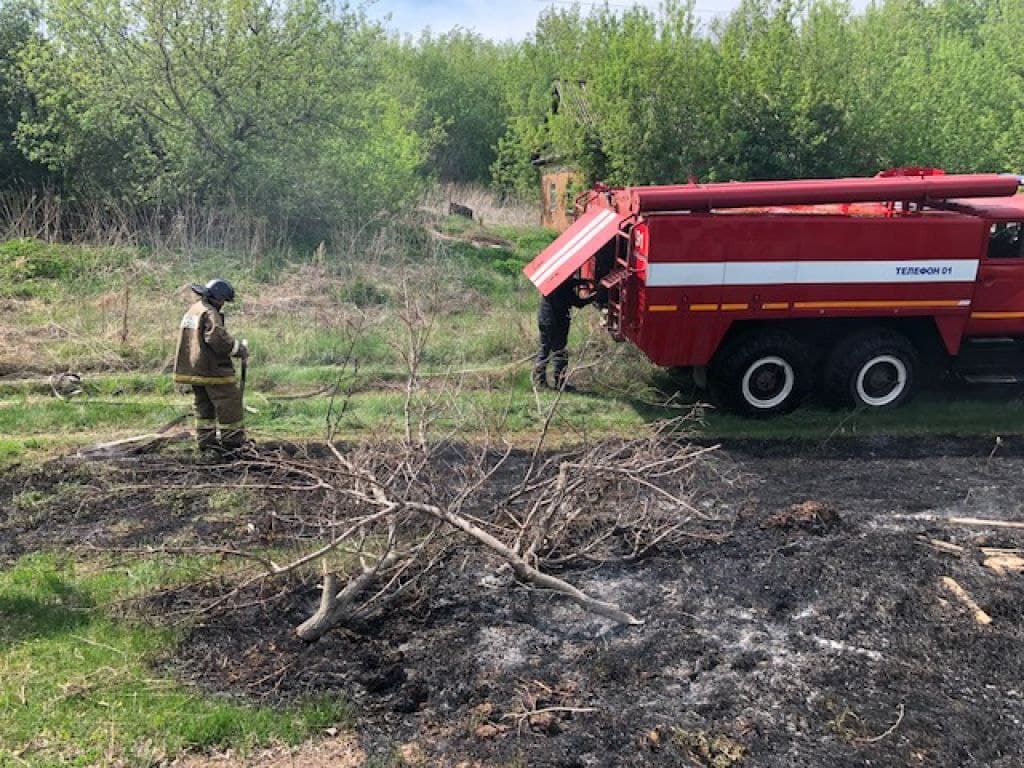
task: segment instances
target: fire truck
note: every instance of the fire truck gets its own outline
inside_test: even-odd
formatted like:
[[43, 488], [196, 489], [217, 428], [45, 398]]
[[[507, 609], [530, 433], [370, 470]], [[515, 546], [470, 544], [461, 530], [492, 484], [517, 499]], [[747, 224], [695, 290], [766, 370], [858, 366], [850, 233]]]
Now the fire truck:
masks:
[[692, 369], [694, 380], [724, 406], [753, 416], [789, 412], [816, 389], [831, 403], [868, 409], [891, 408], [907, 401], [922, 378], [940, 366], [971, 382], [1024, 382], [1024, 195], [1016, 195], [1023, 177], [999, 174], [948, 175], [937, 169], [911, 168], [884, 172], [875, 177], [610, 188], [599, 185], [581, 197], [579, 219], [523, 270], [545, 296], [574, 274], [590, 282], [611, 336], [634, 343], [656, 365]]

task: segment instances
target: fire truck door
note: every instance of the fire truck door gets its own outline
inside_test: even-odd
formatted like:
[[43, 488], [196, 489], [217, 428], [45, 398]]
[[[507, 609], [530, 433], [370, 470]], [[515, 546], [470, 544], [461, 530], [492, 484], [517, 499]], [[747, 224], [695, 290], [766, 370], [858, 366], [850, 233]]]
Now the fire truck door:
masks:
[[1024, 222], [997, 222], [991, 224], [987, 248], [980, 262], [968, 333], [972, 336], [1011, 336], [1024, 337]]

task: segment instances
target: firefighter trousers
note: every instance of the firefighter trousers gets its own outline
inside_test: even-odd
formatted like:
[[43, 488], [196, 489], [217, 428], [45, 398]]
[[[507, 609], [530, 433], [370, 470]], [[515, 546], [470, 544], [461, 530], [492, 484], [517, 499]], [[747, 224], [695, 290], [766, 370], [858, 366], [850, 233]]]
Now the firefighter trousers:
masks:
[[563, 381], [568, 363], [567, 345], [570, 325], [567, 323], [539, 324], [539, 345], [535, 363], [533, 378], [536, 385], [541, 386], [547, 386], [547, 368], [550, 361], [553, 369], [555, 387], [560, 387]]
[[244, 441], [244, 413], [241, 393], [236, 383], [223, 384], [193, 385], [197, 439], [200, 449], [214, 448], [218, 447], [217, 428], [220, 427], [220, 438], [219, 445], [229, 449], [240, 448]]

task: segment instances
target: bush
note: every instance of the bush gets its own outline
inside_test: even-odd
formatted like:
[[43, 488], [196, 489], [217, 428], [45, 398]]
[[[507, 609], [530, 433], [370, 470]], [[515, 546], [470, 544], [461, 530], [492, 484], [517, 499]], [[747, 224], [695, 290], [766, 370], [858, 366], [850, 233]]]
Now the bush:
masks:
[[361, 277], [357, 277], [341, 289], [339, 293], [339, 299], [343, 302], [352, 304], [361, 309], [389, 304], [391, 296], [375, 284]]
[[[0, 296], [30, 297], [51, 293], [54, 287], [49, 281], [66, 282], [70, 281], [93, 280], [110, 271], [128, 264], [134, 256], [132, 252], [123, 249], [93, 248], [48, 244], [34, 239], [15, 239], [0, 244]], [[84, 287], [79, 283], [76, 288]]]
[[66, 249], [48, 245], [39, 241], [28, 239], [19, 239], [9, 241], [0, 245], [0, 273], [5, 281], [20, 282], [36, 279], [58, 279], [66, 277], [71, 273], [72, 266]]

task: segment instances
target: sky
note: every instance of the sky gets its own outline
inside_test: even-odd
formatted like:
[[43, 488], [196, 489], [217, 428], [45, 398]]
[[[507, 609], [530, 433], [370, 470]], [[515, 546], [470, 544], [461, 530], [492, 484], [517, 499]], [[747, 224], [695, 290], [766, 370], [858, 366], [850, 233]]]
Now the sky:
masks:
[[[473, 30], [486, 37], [496, 40], [521, 40], [534, 30], [537, 16], [549, 7], [570, 7], [572, 2], [557, 0], [377, 0], [371, 1], [366, 10], [371, 17], [383, 20], [389, 29], [416, 36], [427, 26], [436, 33], [445, 32], [456, 26]], [[719, 15], [725, 15], [738, 5], [739, 0], [697, 0], [697, 13], [703, 19], [709, 21]], [[623, 9], [636, 4], [656, 9], [660, 4], [660, 0], [610, 0], [609, 4], [612, 9]], [[584, 9], [597, 3], [580, 2]], [[390, 13], [390, 22], [383, 19]]]

